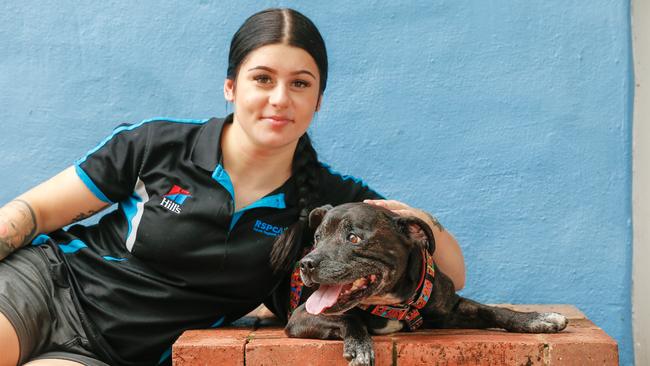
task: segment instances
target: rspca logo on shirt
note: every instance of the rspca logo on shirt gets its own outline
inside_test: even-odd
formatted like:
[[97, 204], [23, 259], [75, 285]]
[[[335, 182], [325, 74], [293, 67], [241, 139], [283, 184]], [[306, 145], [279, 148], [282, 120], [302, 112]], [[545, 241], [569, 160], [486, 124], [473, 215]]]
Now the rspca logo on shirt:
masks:
[[284, 228], [266, 223], [260, 220], [256, 220], [255, 224], [254, 225], [253, 230], [257, 232], [262, 233], [269, 236], [279, 236], [287, 228]]
[[181, 208], [183, 204], [187, 198], [192, 197], [190, 192], [176, 185], [174, 185], [167, 194], [164, 195], [161, 201], [160, 205], [172, 212], [179, 214], [181, 213]]

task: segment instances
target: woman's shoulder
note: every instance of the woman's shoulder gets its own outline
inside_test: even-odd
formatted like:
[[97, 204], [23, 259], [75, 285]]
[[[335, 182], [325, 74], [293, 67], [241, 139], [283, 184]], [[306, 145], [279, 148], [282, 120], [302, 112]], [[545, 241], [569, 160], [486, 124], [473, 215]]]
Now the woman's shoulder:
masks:
[[382, 198], [382, 196], [372, 189], [364, 180], [359, 177], [341, 172], [324, 162], [319, 162], [319, 188], [320, 196], [323, 202], [334, 205], [341, 204], [347, 202], [361, 201], [365, 199], [378, 198]]
[[146, 140], [148, 145], [154, 146], [159, 145], [164, 145], [170, 142], [183, 142], [191, 139], [193, 135], [198, 135], [209, 125], [220, 125], [221, 120], [215, 118], [203, 119], [188, 119], [164, 117], [156, 117], [133, 123], [124, 123], [117, 126], [112, 132], [111, 139], [117, 136], [121, 135], [123, 139], [130, 140], [132, 139], [143, 142]]
[[200, 126], [215, 118], [203, 119], [188, 119], [164, 117], [156, 117], [154, 118], [146, 119], [138, 122], [128, 123], [123, 123], [119, 125], [114, 129], [114, 133], [118, 133], [124, 131], [131, 131], [141, 129], [172, 129], [181, 126]]
[[367, 183], [362, 179], [356, 176], [347, 174], [340, 171], [336, 169], [329, 164], [324, 162], [319, 161], [318, 164], [319, 174], [321, 175], [321, 179], [328, 183], [351, 183], [367, 187]]

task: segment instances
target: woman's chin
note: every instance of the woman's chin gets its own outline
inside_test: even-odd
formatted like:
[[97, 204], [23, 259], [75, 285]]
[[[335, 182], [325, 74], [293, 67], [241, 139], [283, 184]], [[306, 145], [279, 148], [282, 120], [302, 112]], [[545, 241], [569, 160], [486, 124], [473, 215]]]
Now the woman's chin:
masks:
[[300, 133], [295, 131], [290, 131], [286, 128], [281, 129], [271, 128], [266, 128], [255, 135], [256, 146], [271, 149], [277, 149], [295, 147], [299, 138], [301, 137], [304, 132]]

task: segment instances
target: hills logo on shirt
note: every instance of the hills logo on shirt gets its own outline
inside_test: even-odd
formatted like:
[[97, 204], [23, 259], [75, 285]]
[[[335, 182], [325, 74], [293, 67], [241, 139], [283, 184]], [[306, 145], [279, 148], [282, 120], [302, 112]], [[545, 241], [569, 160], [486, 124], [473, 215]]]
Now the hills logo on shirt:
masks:
[[186, 199], [192, 196], [190, 192], [182, 188], [177, 185], [173, 185], [173, 186], [167, 194], [163, 195], [160, 205], [172, 212], [179, 214], [181, 213], [181, 208]]

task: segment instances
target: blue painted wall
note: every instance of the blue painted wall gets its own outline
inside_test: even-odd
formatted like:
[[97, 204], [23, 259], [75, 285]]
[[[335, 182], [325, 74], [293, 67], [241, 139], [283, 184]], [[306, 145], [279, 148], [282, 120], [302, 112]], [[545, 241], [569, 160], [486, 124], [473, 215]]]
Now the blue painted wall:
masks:
[[462, 2], [449, 0], [352, 3], [345, 1], [310, 3], [264, 1], [172, 1], [138, 2], [110, 0], [81, 4], [46, 0], [0, 3], [0, 159], [1, 182], [0, 201], [4, 202], [67, 166], [107, 135], [115, 125], [156, 116], [193, 117], [223, 116], [227, 108], [221, 93], [230, 36], [247, 16], [267, 6], [293, 6], [310, 16], [320, 27], [330, 49], [331, 71], [325, 102], [311, 129], [321, 156], [338, 170], [360, 176], [379, 192], [434, 212], [460, 241], [468, 263], [468, 280], [464, 294], [485, 302], [574, 303], [619, 342], [622, 365], [633, 363], [630, 316], [631, 220], [631, 128], [632, 80], [628, 1], [598, 0], [528, 2], [499, 0]]

